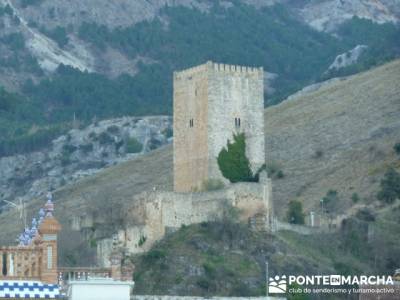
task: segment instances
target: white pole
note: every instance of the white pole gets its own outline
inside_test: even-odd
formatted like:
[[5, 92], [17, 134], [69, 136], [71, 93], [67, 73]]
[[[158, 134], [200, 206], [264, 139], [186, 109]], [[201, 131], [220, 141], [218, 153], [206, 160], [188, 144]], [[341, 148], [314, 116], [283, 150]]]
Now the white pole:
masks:
[[268, 261], [266, 261], [266, 296], [268, 300], [269, 292], [269, 288], [268, 284], [269, 280], [269, 268]]

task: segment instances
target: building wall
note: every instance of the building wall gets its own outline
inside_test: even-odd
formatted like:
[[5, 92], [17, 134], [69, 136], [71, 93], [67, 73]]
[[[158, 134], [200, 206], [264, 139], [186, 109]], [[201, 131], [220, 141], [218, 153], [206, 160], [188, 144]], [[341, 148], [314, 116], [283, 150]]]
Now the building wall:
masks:
[[[18, 247], [20, 246], [8, 247], [0, 247], [0, 280], [12, 280], [29, 279], [36, 280], [41, 279], [42, 273], [42, 269], [41, 262], [43, 254], [41, 247], [37, 247], [33, 245], [32, 246]], [[4, 276], [2, 272], [4, 263], [6, 266], [7, 274]], [[6, 260], [2, 261], [4, 257]]]
[[[246, 155], [250, 161], [253, 172], [256, 172], [265, 162], [265, 153], [264, 120], [263, 114], [264, 110], [263, 87], [263, 72], [262, 68], [251, 68], [219, 64], [213, 63], [209, 65], [209, 90], [208, 135], [209, 177], [223, 179], [217, 163], [217, 157], [222, 148], [226, 146], [228, 140], [232, 141], [234, 133], [244, 132], [246, 137]], [[238, 120], [240, 120], [240, 126], [238, 126]]]
[[232, 140], [234, 132], [244, 132], [246, 136], [246, 154], [249, 159], [254, 173], [265, 161], [265, 151], [264, 130], [263, 69], [219, 64], [208, 62], [208, 63], [180, 72], [174, 73], [174, 191], [179, 192], [187, 192], [200, 189], [207, 180], [214, 179], [225, 180], [219, 170], [217, 162], [217, 157], [222, 148], [226, 146], [228, 140]]
[[131, 282], [124, 282], [116, 283], [112, 281], [102, 280], [97, 280], [98, 282], [93, 280], [91, 281], [70, 282], [68, 289], [68, 299], [73, 300], [107, 300], [111, 299], [126, 300], [130, 299]]
[[208, 118], [208, 103], [207, 99], [208, 93], [208, 79], [205, 65], [174, 74], [174, 176], [174, 191], [187, 192], [201, 186], [203, 180], [207, 177], [208, 161], [207, 128]]

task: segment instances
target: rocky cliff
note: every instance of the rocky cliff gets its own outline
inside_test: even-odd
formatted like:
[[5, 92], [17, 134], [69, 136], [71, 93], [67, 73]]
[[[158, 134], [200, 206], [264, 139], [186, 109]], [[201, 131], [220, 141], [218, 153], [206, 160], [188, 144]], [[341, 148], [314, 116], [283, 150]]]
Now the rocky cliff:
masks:
[[47, 191], [57, 189], [63, 186], [77, 181], [85, 177], [90, 176], [108, 167], [134, 158], [171, 142], [172, 130], [172, 121], [170, 117], [145, 117], [141, 118], [131, 117], [125, 117], [116, 119], [101, 121], [81, 129], [74, 129], [52, 141], [51, 147], [42, 151], [0, 158], [0, 185], [1, 191], [0, 200], [15, 201], [16, 197], [21, 197], [26, 200], [43, 197]]

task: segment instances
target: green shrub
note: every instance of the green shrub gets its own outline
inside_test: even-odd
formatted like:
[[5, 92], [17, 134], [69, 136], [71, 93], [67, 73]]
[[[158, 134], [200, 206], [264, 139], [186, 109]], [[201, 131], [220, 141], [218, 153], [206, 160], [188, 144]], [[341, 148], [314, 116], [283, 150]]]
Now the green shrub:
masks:
[[147, 237], [142, 235], [139, 240], [138, 245], [140, 247], [146, 242], [147, 238]]
[[87, 143], [89, 144], [84, 144], [79, 146], [79, 149], [84, 153], [88, 153], [92, 151], [93, 151], [93, 144], [91, 143]]
[[62, 148], [62, 151], [65, 152], [66, 152], [70, 154], [76, 151], [77, 149], [77, 147], [73, 145], [69, 144], [64, 144]]
[[66, 152], [62, 152], [60, 159], [61, 164], [62, 166], [66, 166], [70, 164], [71, 162], [70, 153]]
[[102, 132], [98, 137], [98, 140], [101, 145], [106, 145], [110, 144], [114, 142], [113, 138], [107, 133], [106, 132]]
[[234, 134], [232, 144], [228, 139], [227, 147], [222, 149], [219, 154], [217, 159], [219, 167], [224, 177], [228, 179], [231, 183], [240, 182], [246, 182], [256, 181], [251, 170], [249, 161], [245, 154], [245, 150], [246, 146], [244, 132], [239, 134]]
[[198, 282], [196, 282], [199, 287], [210, 292], [211, 291], [215, 291], [216, 289], [216, 285], [214, 281], [206, 277], [201, 277], [201, 278], [196, 281]]
[[163, 134], [167, 137], [165, 138], [169, 138], [173, 136], [173, 129], [170, 127], [166, 128], [164, 131], [163, 129]]
[[275, 161], [269, 161], [265, 166], [265, 170], [266, 170], [269, 177], [271, 178], [280, 179], [284, 178], [284, 173], [281, 169], [281, 167], [279, 163]]
[[69, 40], [68, 36], [67, 31], [64, 27], [58, 26], [53, 29], [49, 30], [44, 29], [46, 28], [41, 28], [41, 31], [46, 35], [55, 41], [58, 45], [58, 46], [62, 48], [68, 44]]
[[204, 181], [202, 185], [202, 190], [205, 191], [210, 191], [219, 190], [224, 188], [224, 184], [221, 180], [217, 179], [209, 179], [205, 181]]
[[165, 251], [158, 249], [154, 249], [150, 251], [145, 255], [145, 261], [150, 264], [155, 263], [159, 261], [164, 259], [166, 256], [166, 255]]
[[318, 159], [322, 157], [324, 153], [323, 152], [321, 149], [319, 149], [315, 151], [313, 158]]
[[399, 142], [394, 145], [394, 149], [396, 153], [396, 154], [400, 155], [400, 142]]
[[305, 216], [303, 212], [303, 207], [301, 202], [296, 200], [293, 200], [289, 202], [287, 214], [287, 219], [289, 223], [296, 224], [304, 224], [305, 222], [304, 218]]
[[12, 155], [30, 152], [39, 150], [51, 145], [51, 141], [58, 136], [63, 133], [65, 129], [60, 126], [53, 126], [55, 127], [42, 128], [31, 134], [24, 134], [17, 137], [3, 140], [0, 135], [0, 157], [3, 156]]
[[327, 192], [326, 196], [323, 197], [323, 202], [324, 208], [328, 210], [328, 212], [331, 210], [335, 209], [338, 203], [339, 197], [338, 198], [338, 193], [336, 190], [332, 190], [332, 189]]
[[215, 279], [217, 273], [216, 268], [212, 263], [208, 262], [207, 262], [203, 264], [204, 272], [208, 279]]
[[1, 41], [5, 44], [7, 44], [10, 48], [10, 49], [15, 51], [22, 50], [25, 46], [25, 40], [22, 34], [20, 33], [11, 33], [1, 38]]
[[34, 6], [39, 5], [45, 0], [21, 0], [20, 3], [21, 7], [25, 8], [29, 6]]
[[285, 175], [284, 174], [282, 170], [279, 170], [276, 175], [276, 178], [280, 179], [284, 178]]
[[91, 140], [96, 141], [98, 140], [98, 136], [97, 136], [96, 132], [92, 131], [93, 132], [90, 132], [88, 136]]
[[400, 198], [400, 175], [395, 169], [391, 168], [385, 173], [385, 174], [383, 179], [381, 180], [380, 185], [381, 190], [378, 193], [377, 197], [378, 199], [387, 203], [392, 203], [398, 198]]
[[355, 203], [359, 202], [360, 198], [358, 194], [357, 193], [353, 193], [351, 197], [352, 202]]
[[90, 248], [96, 248], [97, 246], [97, 242], [95, 238], [91, 238], [89, 242]]
[[126, 152], [129, 153], [138, 153], [142, 151], [143, 150], [143, 146], [136, 138], [132, 137], [133, 138], [129, 138], [126, 143]]
[[107, 130], [109, 133], [113, 134], [117, 134], [119, 131], [119, 127], [115, 125], [112, 125], [108, 127]]

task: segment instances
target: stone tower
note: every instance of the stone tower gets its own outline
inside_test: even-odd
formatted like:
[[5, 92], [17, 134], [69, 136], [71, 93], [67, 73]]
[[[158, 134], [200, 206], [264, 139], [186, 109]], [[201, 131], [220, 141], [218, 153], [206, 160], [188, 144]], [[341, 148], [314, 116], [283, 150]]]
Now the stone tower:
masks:
[[226, 146], [227, 140], [232, 140], [234, 133], [244, 132], [246, 137], [246, 153], [254, 173], [265, 161], [263, 79], [263, 69], [220, 64], [209, 62], [207, 63], [193, 68], [174, 73], [174, 191], [179, 192], [189, 192], [201, 188], [204, 183], [213, 179], [224, 179], [217, 164], [217, 157], [222, 148]]

